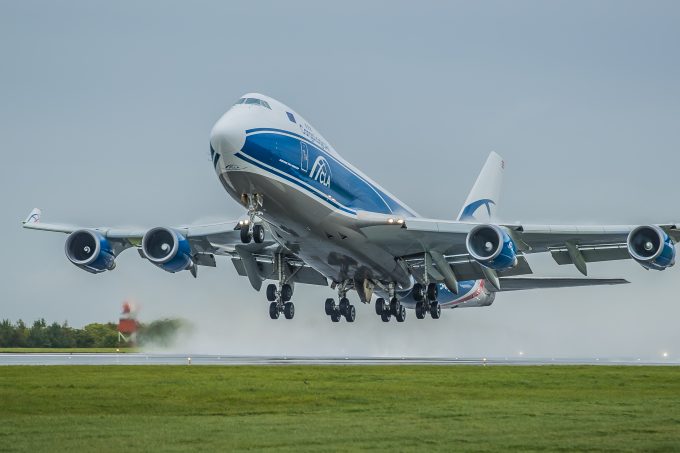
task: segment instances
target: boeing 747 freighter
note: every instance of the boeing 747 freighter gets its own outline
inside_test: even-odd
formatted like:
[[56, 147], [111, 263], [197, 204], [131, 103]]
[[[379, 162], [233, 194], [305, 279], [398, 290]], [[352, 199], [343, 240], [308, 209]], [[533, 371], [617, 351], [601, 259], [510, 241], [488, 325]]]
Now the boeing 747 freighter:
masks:
[[408, 309], [414, 309], [416, 318], [440, 318], [442, 308], [491, 306], [498, 292], [521, 290], [628, 283], [621, 279], [557, 278], [535, 278], [525, 256], [534, 253], [550, 253], [558, 265], [572, 264], [585, 276], [591, 262], [632, 259], [647, 269], [663, 270], [675, 264], [675, 244], [680, 238], [680, 231], [675, 224], [654, 224], [638, 226], [565, 226], [498, 223], [495, 216], [505, 164], [499, 155], [491, 152], [456, 219], [444, 220], [424, 218], [341, 157], [316, 129], [298, 113], [267, 95], [252, 93], [245, 95], [216, 122], [210, 135], [210, 152], [216, 175], [227, 193], [247, 210], [242, 220], [215, 224], [152, 228], [138, 231], [103, 227], [78, 227], [42, 223], [40, 209], [34, 209], [23, 223], [25, 228], [66, 233], [65, 254], [74, 265], [93, 274], [114, 270], [116, 257], [126, 249], [136, 247], [140, 256], [165, 271], [174, 273], [188, 271], [196, 278], [199, 266], [216, 266], [216, 255], [229, 257], [239, 275], [245, 276], [257, 292], [267, 280], [274, 281], [266, 286], [270, 317], [292, 319], [296, 311], [292, 299], [296, 284], [330, 285], [338, 297], [325, 299], [324, 310], [333, 322], [356, 320], [356, 309], [346, 296], [353, 290], [364, 305], [374, 301], [375, 313], [386, 323], [392, 318], [404, 323]]

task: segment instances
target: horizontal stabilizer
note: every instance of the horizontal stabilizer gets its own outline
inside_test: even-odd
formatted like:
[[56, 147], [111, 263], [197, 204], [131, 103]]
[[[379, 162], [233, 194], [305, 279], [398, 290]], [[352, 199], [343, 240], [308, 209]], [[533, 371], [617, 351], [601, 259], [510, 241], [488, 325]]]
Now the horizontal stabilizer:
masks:
[[587, 286], [610, 285], [626, 284], [631, 282], [624, 279], [614, 278], [593, 279], [579, 278], [513, 278], [508, 277], [500, 279], [501, 292], [512, 291], [535, 289], [540, 289]]

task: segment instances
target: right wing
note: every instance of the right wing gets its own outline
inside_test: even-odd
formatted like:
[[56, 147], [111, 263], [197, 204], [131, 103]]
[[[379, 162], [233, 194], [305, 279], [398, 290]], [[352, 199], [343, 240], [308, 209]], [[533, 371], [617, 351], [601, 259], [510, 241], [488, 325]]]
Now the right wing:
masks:
[[[174, 227], [169, 228], [188, 241], [192, 266], [187, 268], [196, 277], [197, 266], [216, 267], [215, 255], [230, 257], [233, 264], [239, 275], [248, 277], [252, 287], [259, 291], [265, 279], [279, 280], [279, 262], [284, 283], [297, 283], [327, 286], [326, 278], [298, 257], [282, 247], [276, 242], [266, 237], [263, 243], [242, 243], [240, 237], [241, 222], [231, 221], [209, 224]], [[120, 229], [104, 227], [87, 228], [65, 224], [47, 224], [41, 222], [41, 211], [35, 208], [23, 223], [23, 227], [29, 229], [69, 234], [82, 231], [93, 232], [105, 239], [110, 246], [113, 259], [128, 248], [136, 247], [141, 258], [148, 259], [142, 248], [142, 240], [148, 229]], [[114, 268], [90, 269], [81, 265], [83, 269], [96, 273]]]

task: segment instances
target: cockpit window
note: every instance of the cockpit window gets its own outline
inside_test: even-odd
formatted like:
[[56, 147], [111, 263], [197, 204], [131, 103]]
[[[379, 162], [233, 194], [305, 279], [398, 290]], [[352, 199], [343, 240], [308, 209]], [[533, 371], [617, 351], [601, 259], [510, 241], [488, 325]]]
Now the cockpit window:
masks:
[[271, 108], [267, 101], [255, 98], [241, 98], [235, 103], [237, 104], [258, 105], [265, 107], [271, 110]]

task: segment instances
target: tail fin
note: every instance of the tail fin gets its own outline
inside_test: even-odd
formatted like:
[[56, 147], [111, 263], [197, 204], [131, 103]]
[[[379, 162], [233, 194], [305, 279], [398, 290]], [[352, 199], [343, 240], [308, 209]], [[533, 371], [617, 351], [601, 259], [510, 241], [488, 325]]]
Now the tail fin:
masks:
[[491, 152], [486, 161], [458, 216], [458, 220], [463, 221], [489, 222], [494, 216], [499, 199], [505, 163], [501, 156], [494, 152]]

